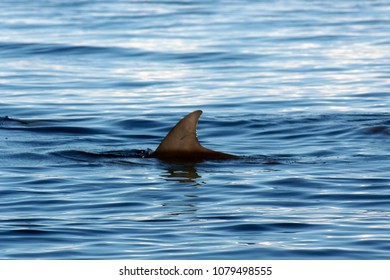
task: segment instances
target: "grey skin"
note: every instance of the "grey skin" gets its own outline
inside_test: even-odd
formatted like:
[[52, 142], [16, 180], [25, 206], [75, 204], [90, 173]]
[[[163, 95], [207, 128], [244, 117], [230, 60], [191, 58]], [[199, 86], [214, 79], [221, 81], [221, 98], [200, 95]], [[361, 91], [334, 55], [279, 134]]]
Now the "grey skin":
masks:
[[216, 151], [211, 150], [204, 147], [199, 143], [196, 130], [197, 128], [198, 120], [202, 112], [200, 109], [189, 114], [179, 121], [171, 130], [163, 140], [155, 151], [150, 156], [164, 160], [173, 161], [177, 160], [182, 161], [188, 161], [217, 160], [223, 160], [237, 158], [237, 156]]

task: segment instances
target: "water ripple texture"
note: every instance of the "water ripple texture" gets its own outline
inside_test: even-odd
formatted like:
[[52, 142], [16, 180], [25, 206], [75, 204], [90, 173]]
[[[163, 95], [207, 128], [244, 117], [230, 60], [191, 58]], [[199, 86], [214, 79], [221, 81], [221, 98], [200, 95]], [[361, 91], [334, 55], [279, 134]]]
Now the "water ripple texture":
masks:
[[[272, 1], [126, 1], [5, 1], [0, 2], [0, 259], [389, 259], [390, 245], [390, 113], [390, 47], [390, 4], [386, 1], [324, 1], [284, 0]], [[172, 126], [187, 113], [199, 109], [204, 111], [198, 126], [198, 136], [203, 146], [240, 156], [234, 160], [191, 163], [164, 162], [149, 156]]]

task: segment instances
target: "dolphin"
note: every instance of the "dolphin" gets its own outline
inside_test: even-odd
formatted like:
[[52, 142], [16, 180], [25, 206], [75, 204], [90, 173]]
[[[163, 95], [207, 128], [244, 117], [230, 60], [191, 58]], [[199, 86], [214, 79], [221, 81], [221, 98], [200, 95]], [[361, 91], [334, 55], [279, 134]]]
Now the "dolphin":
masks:
[[197, 110], [187, 115], [174, 126], [151, 155], [152, 157], [164, 160], [173, 161], [177, 160], [182, 161], [193, 162], [205, 160], [223, 160], [237, 158], [237, 156], [221, 152], [211, 150], [204, 147], [199, 143], [196, 130], [197, 128], [198, 120], [203, 111]]

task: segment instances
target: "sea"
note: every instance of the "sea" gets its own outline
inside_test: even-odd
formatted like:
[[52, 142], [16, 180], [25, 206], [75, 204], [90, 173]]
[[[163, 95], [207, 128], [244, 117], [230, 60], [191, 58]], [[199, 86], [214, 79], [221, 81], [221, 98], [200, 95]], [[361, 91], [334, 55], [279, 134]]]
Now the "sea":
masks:
[[[339, 1], [301, 0], [252, 1], [246, 0], [116, 0], [1, 0], [0, 6], [0, 259], [115, 260], [125, 259], [146, 260], [262, 260], [270, 259], [299, 260], [361, 260], [390, 259], [390, 0], [343, 0]], [[197, 132], [200, 143], [207, 148], [236, 155], [235, 159], [194, 162], [168, 162], [150, 156], [171, 128], [186, 115], [194, 110], [203, 110]]]

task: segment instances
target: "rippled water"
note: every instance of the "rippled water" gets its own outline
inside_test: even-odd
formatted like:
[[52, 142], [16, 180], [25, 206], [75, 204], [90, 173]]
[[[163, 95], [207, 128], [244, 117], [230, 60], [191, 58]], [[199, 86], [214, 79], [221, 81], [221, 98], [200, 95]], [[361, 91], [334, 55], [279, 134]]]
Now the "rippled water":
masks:
[[[390, 97], [390, 3], [384, 0], [370, 1], [314, 1], [294, 0], [266, 1], [55, 1], [0, 1], [0, 259], [388, 259], [390, 254]], [[204, 111], [199, 123], [198, 135], [202, 144], [212, 149], [239, 155], [239, 159], [188, 164], [170, 163], [146, 157], [159, 143], [172, 126], [187, 113], [198, 108]]]

